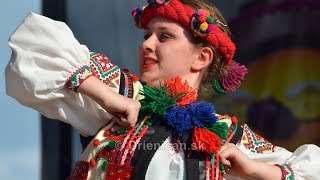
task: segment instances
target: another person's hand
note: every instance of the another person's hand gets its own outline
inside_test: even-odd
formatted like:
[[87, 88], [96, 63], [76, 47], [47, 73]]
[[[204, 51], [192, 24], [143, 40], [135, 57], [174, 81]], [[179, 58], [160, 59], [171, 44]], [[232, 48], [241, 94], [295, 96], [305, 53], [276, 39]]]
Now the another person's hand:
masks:
[[219, 155], [220, 153], [220, 159], [221, 163], [225, 166], [226, 172], [228, 174], [234, 176], [241, 177], [245, 179], [255, 179], [260, 180], [269, 179], [280, 180], [281, 178], [281, 171], [277, 166], [271, 165], [251, 159], [246, 155], [235, 145], [231, 143], [226, 143], [221, 149]]
[[[88, 96], [94, 100], [103, 108], [109, 113], [113, 115], [113, 120], [117, 122], [120, 125], [128, 127], [132, 127], [136, 124], [138, 117], [139, 112], [141, 105], [139, 101], [128, 98], [117, 93], [113, 91], [97, 78], [93, 76], [91, 76], [84, 81], [79, 87], [76, 91]], [[113, 127], [116, 128], [116, 126]]]

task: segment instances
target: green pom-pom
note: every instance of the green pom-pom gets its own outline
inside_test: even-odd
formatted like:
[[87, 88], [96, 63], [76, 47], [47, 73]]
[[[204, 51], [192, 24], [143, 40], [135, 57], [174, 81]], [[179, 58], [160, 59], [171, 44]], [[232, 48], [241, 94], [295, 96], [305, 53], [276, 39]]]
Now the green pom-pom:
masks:
[[162, 116], [166, 113], [168, 109], [176, 105], [176, 100], [173, 98], [168, 97], [166, 89], [166, 87], [154, 88], [151, 87], [147, 85], [144, 85], [143, 92], [139, 92], [145, 97], [139, 102], [141, 103], [141, 107], [140, 111], [143, 113], [148, 114], [152, 116]]
[[209, 16], [206, 20], [206, 22], [211, 24], [214, 23], [214, 18], [211, 16]]
[[218, 93], [221, 94], [225, 94], [228, 92], [224, 90], [221, 86], [219, 82], [220, 81], [214, 80], [213, 85], [214, 90]]
[[222, 122], [216, 122], [212, 124], [207, 127], [208, 129], [218, 135], [222, 140], [226, 140], [227, 138], [229, 128], [227, 124], [228, 123]]
[[220, 171], [224, 171], [225, 169], [223, 165], [224, 164], [219, 163], [219, 169]]
[[118, 134], [123, 134], [127, 132], [127, 129], [123, 128], [118, 130], [115, 132]]
[[109, 141], [108, 145], [107, 146], [108, 148], [112, 150], [115, 149], [116, 145], [116, 142], [114, 141]]
[[102, 170], [104, 170], [105, 171], [108, 165], [108, 160], [104, 160], [101, 166]]

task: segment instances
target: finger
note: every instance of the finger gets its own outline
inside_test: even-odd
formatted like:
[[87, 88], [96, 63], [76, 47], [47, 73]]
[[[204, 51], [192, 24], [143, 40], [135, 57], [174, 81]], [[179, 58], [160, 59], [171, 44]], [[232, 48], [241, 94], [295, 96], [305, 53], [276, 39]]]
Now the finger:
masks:
[[219, 151], [220, 160], [223, 165], [231, 167], [231, 161], [230, 161], [232, 158], [232, 154], [234, 149], [232, 145], [230, 144], [224, 144], [226, 145], [222, 146], [220, 152]]
[[224, 165], [230, 167], [231, 167], [231, 162], [226, 158], [220, 155], [220, 162]]
[[113, 113], [112, 121], [119, 122], [120, 121], [120, 117], [118, 115], [114, 114]]
[[122, 114], [118, 114], [118, 119], [117, 123], [120, 125], [128, 127], [133, 127], [134, 126], [133, 123], [128, 120], [126, 116]]
[[141, 107], [141, 106], [140, 102], [134, 100], [134, 104], [133, 102], [130, 107], [129, 106], [126, 113], [127, 115], [127, 119], [131, 124], [133, 126], [137, 123], [139, 112], [139, 111]]
[[234, 144], [230, 143], [226, 143], [221, 147], [220, 152], [225, 150], [228, 149], [233, 148]]
[[130, 123], [129, 123], [122, 117], [121, 116], [123, 115], [119, 114], [114, 114], [113, 118], [112, 116], [112, 121], [116, 122], [117, 124], [128, 127], [129, 125], [130, 127]]
[[138, 114], [136, 110], [135, 112], [128, 114], [127, 120], [131, 127], [135, 126], [137, 122], [138, 116]]

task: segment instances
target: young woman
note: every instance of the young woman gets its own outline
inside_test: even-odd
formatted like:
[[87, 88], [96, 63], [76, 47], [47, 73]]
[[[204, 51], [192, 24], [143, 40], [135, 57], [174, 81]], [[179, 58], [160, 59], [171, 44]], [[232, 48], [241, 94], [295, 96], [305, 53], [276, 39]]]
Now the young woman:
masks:
[[[320, 149], [314, 145], [303, 145], [293, 153], [287, 151], [283, 148], [275, 146], [253, 132], [245, 125], [238, 126], [236, 117], [215, 114], [212, 104], [197, 101], [197, 92], [203, 87], [210, 85], [219, 93], [226, 93], [237, 88], [246, 73], [246, 68], [231, 60], [236, 48], [229, 36], [226, 24], [218, 10], [211, 4], [201, 0], [149, 0], [147, 7], [134, 9], [132, 13], [135, 24], [144, 31], [145, 39], [139, 50], [140, 79], [143, 85], [138, 81], [136, 76], [126, 70], [122, 71], [117, 67], [109, 62], [105, 56], [95, 53], [90, 54], [87, 48], [77, 42], [66, 25], [35, 14], [29, 15], [13, 35], [9, 43], [14, 52], [6, 71], [7, 93], [24, 104], [34, 108], [50, 118], [55, 118], [71, 124], [85, 136], [95, 135], [91, 142], [84, 145], [86, 147], [80, 159], [76, 164], [70, 179], [224, 179], [316, 179], [320, 174], [319, 165]], [[132, 127], [126, 130], [114, 126], [113, 130], [109, 129], [115, 122]], [[140, 102], [124, 97], [119, 94], [141, 101]], [[138, 123], [135, 125], [138, 114], [140, 108]], [[20, 82], [13, 85], [9, 82]]]

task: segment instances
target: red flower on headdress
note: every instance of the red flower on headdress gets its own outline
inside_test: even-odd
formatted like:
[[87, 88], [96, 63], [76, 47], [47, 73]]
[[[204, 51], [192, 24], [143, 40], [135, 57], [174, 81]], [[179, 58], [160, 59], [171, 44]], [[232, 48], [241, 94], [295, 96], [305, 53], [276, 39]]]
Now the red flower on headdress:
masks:
[[191, 103], [192, 102], [196, 101], [198, 95], [196, 89], [193, 89], [191, 88], [186, 80], [185, 79], [184, 83], [180, 77], [176, 77], [164, 81], [163, 85], [165, 85], [167, 89], [168, 95], [171, 98], [177, 98], [177, 104], [180, 106], [184, 106]]
[[157, 0], [155, 1], [159, 4], [162, 4], [166, 1], [164, 0]]

